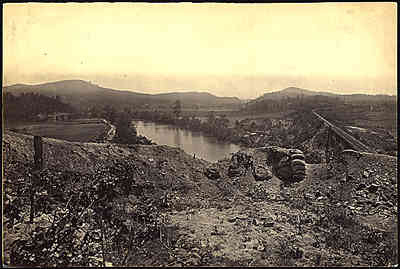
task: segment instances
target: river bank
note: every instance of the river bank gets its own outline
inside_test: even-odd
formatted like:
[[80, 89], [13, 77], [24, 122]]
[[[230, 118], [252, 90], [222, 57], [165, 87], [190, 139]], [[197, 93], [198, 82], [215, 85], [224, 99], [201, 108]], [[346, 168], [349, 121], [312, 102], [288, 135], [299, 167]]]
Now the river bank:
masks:
[[190, 155], [194, 158], [201, 158], [211, 162], [215, 162], [221, 159], [228, 157], [233, 153], [238, 151], [243, 148], [231, 143], [221, 141], [211, 136], [206, 136], [201, 132], [197, 131], [197, 132], [186, 129], [173, 125], [139, 121], [133, 121], [138, 134], [145, 136], [154, 142], [160, 145], [166, 145], [180, 148]]
[[323, 150], [324, 145], [320, 142], [324, 140], [321, 130], [321, 123], [315, 120], [313, 116], [308, 112], [300, 111], [287, 113], [274, 113], [270, 115], [274, 118], [265, 118], [266, 114], [256, 115], [252, 117], [239, 119], [232, 123], [228, 117], [211, 115], [206, 120], [201, 120], [195, 117], [190, 118], [188, 117], [176, 119], [156, 114], [137, 119], [158, 124], [166, 124], [194, 132], [200, 132], [205, 136], [213, 137], [222, 143], [231, 143], [241, 148], [254, 148], [268, 146], [275, 146], [289, 148], [297, 148], [304, 151], [307, 163], [322, 163], [324, 154]]
[[[244, 148], [254, 148], [266, 146], [275, 146], [289, 148], [296, 148], [302, 150], [308, 163], [321, 163], [325, 161], [325, 142], [327, 138], [326, 128], [323, 127], [323, 123], [314, 116], [311, 110], [299, 110], [292, 111], [254, 115], [244, 115], [226, 116], [222, 114], [217, 115], [212, 112], [209, 113], [207, 117], [198, 118], [194, 116], [188, 116], [175, 118], [171, 115], [154, 112], [149, 112], [139, 117], [143, 120], [153, 122], [159, 124], [169, 124], [183, 129], [202, 133], [203, 135], [213, 137], [222, 143], [231, 143]], [[397, 141], [384, 129], [353, 128], [349, 130], [340, 122], [334, 122], [346, 132], [365, 144], [369, 146], [372, 151], [393, 156], [397, 156]]]

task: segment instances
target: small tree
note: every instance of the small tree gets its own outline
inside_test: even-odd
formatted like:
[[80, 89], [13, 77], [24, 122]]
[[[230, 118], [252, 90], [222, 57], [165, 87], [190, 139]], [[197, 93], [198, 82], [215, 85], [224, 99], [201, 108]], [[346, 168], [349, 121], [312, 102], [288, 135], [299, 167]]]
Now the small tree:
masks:
[[208, 115], [207, 116], [207, 123], [211, 125], [213, 125], [215, 123], [216, 117], [214, 111], [209, 111]]
[[220, 123], [223, 128], [228, 128], [229, 126], [230, 121], [229, 120], [225, 114], [224, 114], [220, 116]]
[[121, 113], [115, 123], [116, 129], [116, 134], [115, 141], [119, 143], [128, 144], [133, 144], [137, 143], [137, 132], [136, 128], [133, 124], [131, 118], [128, 113]]
[[110, 121], [112, 123], [114, 123], [116, 119], [116, 113], [115, 108], [109, 105], [104, 106], [103, 117]]
[[179, 118], [181, 113], [181, 104], [180, 100], [176, 100], [173, 106], [173, 113], [174, 113], [176, 118]]

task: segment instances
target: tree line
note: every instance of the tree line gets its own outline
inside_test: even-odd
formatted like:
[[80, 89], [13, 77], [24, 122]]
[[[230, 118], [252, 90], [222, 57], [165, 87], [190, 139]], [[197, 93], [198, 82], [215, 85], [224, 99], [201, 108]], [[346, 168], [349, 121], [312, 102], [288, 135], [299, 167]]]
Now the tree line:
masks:
[[71, 113], [76, 112], [74, 108], [70, 105], [63, 102], [59, 96], [52, 97], [43, 95], [38, 93], [23, 93], [19, 95], [15, 95], [8, 92], [3, 95], [4, 114], [6, 120], [12, 120], [27, 121], [40, 119], [38, 117], [39, 113], [40, 114], [46, 115], [57, 112], [62, 112]]
[[395, 99], [391, 100], [369, 99], [357, 99], [349, 97], [345, 98], [336, 96], [337, 97], [318, 95], [308, 96], [299, 95], [295, 97], [286, 96], [276, 100], [268, 99], [258, 100], [249, 103], [241, 110], [244, 112], [255, 112], [259, 113], [266, 112], [268, 113], [273, 112], [278, 112], [290, 110], [296, 110], [309, 111], [316, 108], [327, 107], [339, 107], [344, 105], [358, 107], [364, 110], [372, 110], [377, 111], [396, 112], [397, 104]]

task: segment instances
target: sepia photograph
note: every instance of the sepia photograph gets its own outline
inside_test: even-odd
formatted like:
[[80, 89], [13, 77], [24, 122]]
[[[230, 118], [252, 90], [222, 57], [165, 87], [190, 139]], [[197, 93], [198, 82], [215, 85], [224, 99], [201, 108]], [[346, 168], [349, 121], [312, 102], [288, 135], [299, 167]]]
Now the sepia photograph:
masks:
[[9, 268], [60, 267], [355, 267], [398, 267], [398, 170], [397, 2], [233, 3], [65, 2], [61, 3], [20, 2], [3, 4], [2, 143], [2, 266]]

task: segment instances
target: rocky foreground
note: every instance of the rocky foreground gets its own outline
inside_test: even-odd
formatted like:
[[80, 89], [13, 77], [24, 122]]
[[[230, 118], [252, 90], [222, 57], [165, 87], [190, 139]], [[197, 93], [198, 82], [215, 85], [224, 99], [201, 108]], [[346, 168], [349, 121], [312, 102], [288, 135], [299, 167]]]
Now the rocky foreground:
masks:
[[[3, 219], [5, 251], [4, 262], [8, 265], [41, 266], [116, 266], [120, 265], [143, 266], [379, 266], [398, 265], [397, 194], [397, 158], [385, 155], [358, 153], [347, 157], [347, 166], [341, 162], [333, 162], [328, 166], [324, 164], [305, 164], [305, 180], [283, 184], [282, 176], [265, 148], [248, 151], [261, 172], [272, 171], [272, 176], [257, 180], [252, 172], [233, 165], [230, 159], [221, 160], [214, 164], [187, 155], [180, 149], [155, 145], [150, 146], [95, 143], [76, 143], [44, 138], [44, 169], [39, 172], [33, 171], [33, 137], [6, 131], [3, 137], [4, 197], [4, 210]], [[34, 209], [34, 220], [30, 223], [31, 203]], [[210, 177], [210, 168], [218, 176]]]

